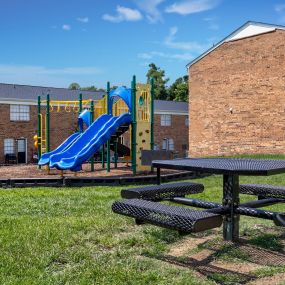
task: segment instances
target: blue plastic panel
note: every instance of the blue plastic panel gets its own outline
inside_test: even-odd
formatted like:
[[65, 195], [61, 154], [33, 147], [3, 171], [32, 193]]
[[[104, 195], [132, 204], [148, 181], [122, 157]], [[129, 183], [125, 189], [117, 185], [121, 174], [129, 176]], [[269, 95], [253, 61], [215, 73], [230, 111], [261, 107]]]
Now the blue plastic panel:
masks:
[[129, 111], [130, 113], [132, 109], [131, 94], [131, 90], [130, 88], [122, 87], [118, 87], [118, 88], [110, 92], [110, 97], [109, 112], [111, 115], [112, 109], [113, 100], [117, 97], [120, 97], [127, 105], [129, 109]]
[[59, 153], [63, 151], [67, 148], [78, 139], [81, 134], [77, 133], [74, 133], [69, 137], [59, 146], [54, 150], [50, 152], [46, 153], [44, 153], [41, 157], [41, 158], [38, 163], [38, 165], [44, 165], [49, 164], [51, 155], [53, 155]]

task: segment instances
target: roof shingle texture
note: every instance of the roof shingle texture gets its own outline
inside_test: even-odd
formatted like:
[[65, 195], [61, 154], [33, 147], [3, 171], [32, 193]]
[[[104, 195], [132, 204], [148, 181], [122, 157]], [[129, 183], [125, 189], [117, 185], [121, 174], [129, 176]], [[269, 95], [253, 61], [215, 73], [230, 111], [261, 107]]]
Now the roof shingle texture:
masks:
[[[10, 84], [0, 83], [0, 99], [21, 100], [29, 100], [27, 101], [37, 100], [38, 95], [43, 95], [43, 101], [49, 93], [52, 100], [63, 100], [67, 101], [72, 100], [77, 100], [80, 93], [82, 94], [83, 99], [90, 99], [97, 100], [102, 98], [105, 93], [100, 91], [90, 91], [72, 90], [65, 88], [44, 87], [40, 86], [19, 85], [15, 84]], [[157, 111], [180, 112], [188, 112], [188, 103], [186, 102], [167, 101], [161, 100], [154, 100], [154, 109]]]

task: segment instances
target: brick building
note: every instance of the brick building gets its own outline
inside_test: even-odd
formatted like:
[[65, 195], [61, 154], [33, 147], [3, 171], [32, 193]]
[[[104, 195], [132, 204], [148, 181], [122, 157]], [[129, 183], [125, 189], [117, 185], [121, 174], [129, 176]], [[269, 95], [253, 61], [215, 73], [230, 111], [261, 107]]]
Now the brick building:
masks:
[[189, 78], [190, 119], [189, 140], [189, 155], [193, 157], [241, 154], [252, 154], [285, 153], [285, 27], [255, 22], [248, 22], [197, 58], [188, 64]]
[[[61, 88], [44, 87], [8, 84], [0, 84], [0, 164], [5, 163], [5, 157], [12, 155], [15, 156], [18, 163], [28, 163], [33, 161], [33, 154], [35, 153], [33, 136], [37, 133], [37, 96], [49, 94], [52, 100], [78, 100], [79, 91]], [[188, 104], [183, 102], [175, 102], [155, 100], [154, 104], [155, 108], [155, 145], [156, 149], [174, 150], [178, 156], [182, 157], [186, 155], [188, 150]], [[73, 112], [56, 112], [56, 105], [51, 115], [51, 149], [55, 148], [65, 139], [76, 130], [77, 124], [77, 114]], [[103, 92], [80, 91], [83, 95], [83, 99], [101, 99], [104, 94]]]

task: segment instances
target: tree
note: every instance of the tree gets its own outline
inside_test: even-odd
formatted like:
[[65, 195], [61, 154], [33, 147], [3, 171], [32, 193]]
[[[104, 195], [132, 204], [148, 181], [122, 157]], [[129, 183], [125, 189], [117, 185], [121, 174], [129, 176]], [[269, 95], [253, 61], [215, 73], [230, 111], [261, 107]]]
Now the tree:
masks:
[[75, 90], [80, 90], [80, 88], [81, 88], [79, 84], [75, 82], [74, 82], [70, 84], [68, 88], [68, 89]]
[[94, 92], [96, 91], [105, 92], [106, 90], [102, 88], [98, 88], [93, 85], [91, 86], [84, 87], [80, 87], [80, 85], [78, 83], [74, 82], [75, 83], [71, 83], [68, 88], [72, 90], [76, 90], [89, 91], [94, 91]]
[[146, 76], [147, 78], [147, 83], [150, 83], [150, 79], [152, 78], [154, 79], [155, 95], [155, 99], [165, 100], [167, 99], [167, 95], [166, 84], [169, 80], [168, 78], [165, 78], [165, 72], [166, 71], [162, 70], [153, 63], [152, 63], [150, 64], [149, 65], [149, 69]]
[[110, 89], [111, 91], [117, 89], [119, 87], [115, 85], [113, 86], [111, 86]]
[[168, 88], [167, 93], [167, 100], [182, 101], [188, 102], [188, 75], [186, 75], [184, 76], [179, 78]]

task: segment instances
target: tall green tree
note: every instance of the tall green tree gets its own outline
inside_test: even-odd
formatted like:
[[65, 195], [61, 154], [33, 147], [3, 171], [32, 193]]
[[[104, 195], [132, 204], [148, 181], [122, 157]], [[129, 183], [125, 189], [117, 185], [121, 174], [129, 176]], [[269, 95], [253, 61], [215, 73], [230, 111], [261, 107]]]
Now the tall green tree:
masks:
[[169, 78], [165, 78], [165, 71], [156, 66], [154, 63], [150, 63], [152, 64], [149, 64], [149, 69], [146, 76], [147, 78], [147, 83], [150, 83], [150, 79], [152, 78], [154, 79], [155, 95], [155, 99], [166, 100], [168, 95], [167, 93], [166, 84], [169, 80]]
[[167, 100], [179, 101], [183, 101], [188, 102], [189, 93], [188, 82], [188, 75], [184, 75], [186, 76], [180, 77], [168, 88], [167, 93]]
[[74, 82], [70, 84], [68, 88], [68, 89], [75, 90], [80, 90], [80, 88], [81, 88], [79, 84], [75, 82]]

